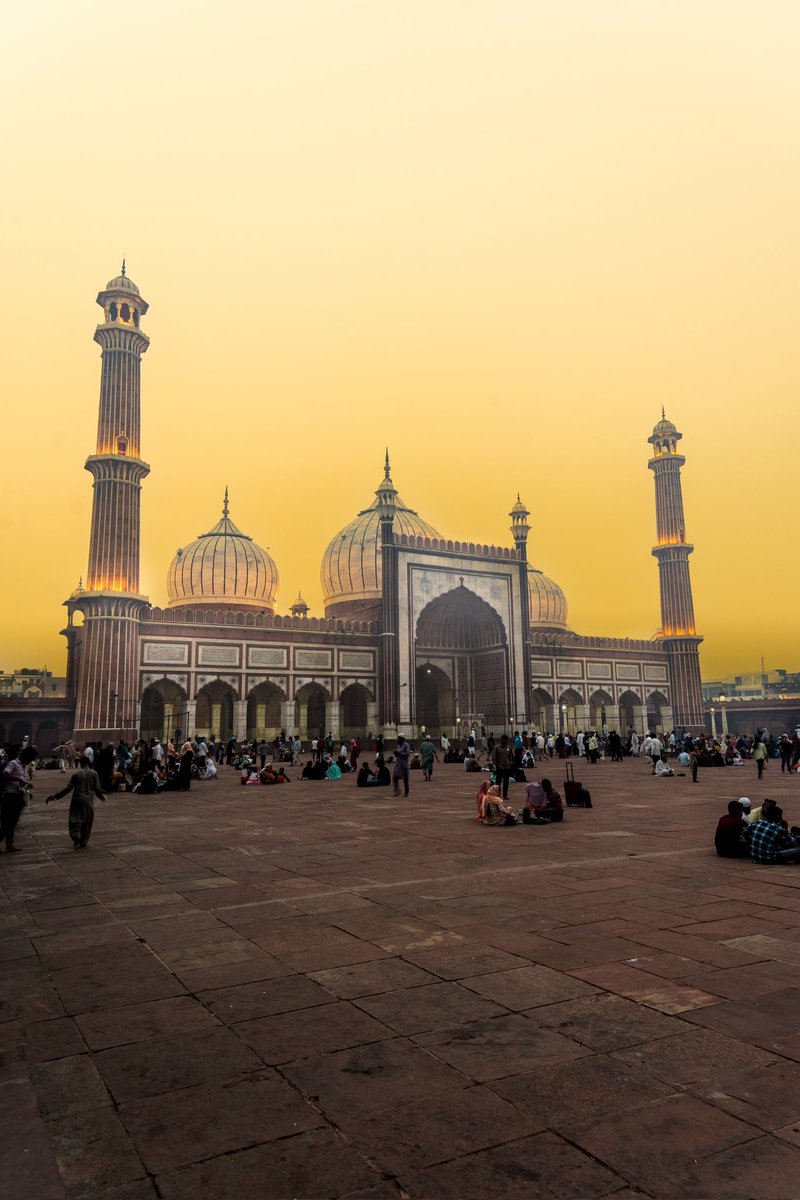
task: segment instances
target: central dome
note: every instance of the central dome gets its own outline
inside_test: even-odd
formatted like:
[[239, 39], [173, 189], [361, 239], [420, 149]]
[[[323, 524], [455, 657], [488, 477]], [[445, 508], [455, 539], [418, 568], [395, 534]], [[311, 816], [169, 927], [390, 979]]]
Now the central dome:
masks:
[[279, 579], [276, 565], [268, 553], [239, 530], [228, 516], [228, 494], [226, 489], [222, 518], [212, 529], [178, 551], [171, 564], [168, 573], [169, 607], [190, 606], [210, 606], [226, 608], [257, 608], [274, 612]]
[[323, 556], [321, 567], [321, 579], [326, 616], [367, 616], [367, 610], [380, 604], [382, 596], [382, 578], [380, 536], [380, 493], [391, 489], [395, 505], [394, 530], [395, 534], [435, 539], [442, 535], [404, 503], [394, 490], [389, 473], [389, 464], [387, 455], [384, 478], [372, 504], [363, 510], [331, 540]]
[[532, 626], [542, 626], [567, 630], [567, 601], [564, 593], [558, 584], [538, 570], [528, 566], [529, 621]]

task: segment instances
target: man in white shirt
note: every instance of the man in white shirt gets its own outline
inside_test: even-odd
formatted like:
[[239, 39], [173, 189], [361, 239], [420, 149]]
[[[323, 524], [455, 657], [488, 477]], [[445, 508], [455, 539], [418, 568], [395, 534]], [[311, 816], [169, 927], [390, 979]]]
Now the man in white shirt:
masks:
[[155, 762], [158, 766], [162, 766], [164, 755], [164, 750], [158, 738], [155, 738], [152, 750], [152, 755]]

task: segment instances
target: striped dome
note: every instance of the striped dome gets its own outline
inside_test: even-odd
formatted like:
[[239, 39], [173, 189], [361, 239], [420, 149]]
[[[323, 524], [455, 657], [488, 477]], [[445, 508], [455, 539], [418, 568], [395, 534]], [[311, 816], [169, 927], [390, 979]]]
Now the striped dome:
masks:
[[528, 566], [529, 615], [530, 625], [547, 626], [567, 629], [567, 603], [565, 595], [559, 586], [540, 571]]
[[382, 582], [379, 511], [381, 494], [391, 492], [395, 510], [393, 529], [396, 534], [435, 539], [439, 539], [441, 535], [403, 502], [391, 483], [387, 458], [384, 478], [372, 504], [363, 510], [331, 540], [323, 556], [321, 567], [321, 582], [326, 608], [345, 602], [360, 601], [380, 601]]
[[239, 530], [228, 516], [227, 489], [222, 518], [212, 529], [178, 551], [169, 568], [167, 582], [170, 607], [209, 605], [221, 607], [232, 606], [245, 606], [274, 611], [279, 579], [277, 568], [270, 555]]

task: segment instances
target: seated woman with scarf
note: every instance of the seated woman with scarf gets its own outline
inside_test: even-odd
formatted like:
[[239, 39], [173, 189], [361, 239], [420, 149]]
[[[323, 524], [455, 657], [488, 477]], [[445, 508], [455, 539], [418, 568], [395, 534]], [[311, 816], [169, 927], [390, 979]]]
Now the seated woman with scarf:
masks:
[[498, 785], [491, 785], [483, 797], [481, 805], [481, 820], [483, 824], [488, 826], [513, 825], [517, 824], [517, 818], [512, 809], [503, 804]]

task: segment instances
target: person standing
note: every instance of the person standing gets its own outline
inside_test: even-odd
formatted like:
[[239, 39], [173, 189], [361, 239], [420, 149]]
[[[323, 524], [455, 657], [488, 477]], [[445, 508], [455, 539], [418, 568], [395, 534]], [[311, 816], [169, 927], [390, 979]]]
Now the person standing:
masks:
[[791, 774], [792, 770], [792, 765], [793, 749], [791, 740], [787, 734], [783, 734], [780, 739], [781, 771]]
[[358, 769], [358, 762], [361, 751], [361, 743], [359, 738], [353, 738], [350, 743], [350, 762], [351, 770], [355, 773]]
[[101, 788], [99, 775], [91, 766], [88, 758], [85, 755], [81, 757], [78, 771], [72, 776], [68, 785], [59, 792], [47, 797], [45, 803], [60, 799], [72, 792], [68, 818], [69, 834], [75, 848], [86, 848], [90, 837], [94, 818], [94, 800], [95, 796], [104, 803], [106, 798]]
[[3, 769], [2, 775], [3, 791], [0, 800], [0, 841], [5, 841], [6, 853], [20, 852], [20, 848], [14, 845], [14, 836], [16, 827], [27, 797], [27, 769], [37, 756], [36, 746], [29, 745], [22, 748], [18, 748]]
[[433, 765], [434, 761], [439, 761], [436, 753], [434, 744], [429, 735], [426, 734], [419, 748], [423, 779], [427, 782], [432, 778]]
[[502, 734], [499, 744], [495, 745], [492, 755], [492, 764], [495, 769], [495, 782], [502, 790], [502, 798], [507, 799], [512, 766], [512, 754], [508, 744], [508, 735]]
[[766, 765], [767, 753], [767, 746], [762, 737], [758, 734], [757, 739], [754, 747], [752, 756], [756, 763], [757, 767], [757, 779], [761, 779]]
[[395, 752], [395, 761], [393, 771], [393, 791], [395, 796], [399, 796], [400, 792], [399, 787], [401, 779], [403, 782], [404, 796], [409, 797], [409, 760], [412, 752], [410, 744], [404, 736], [399, 735]]

